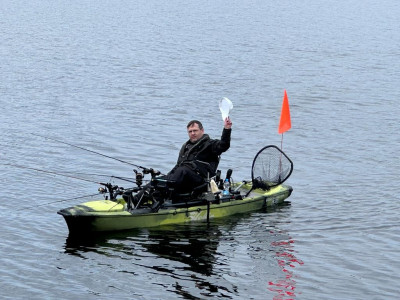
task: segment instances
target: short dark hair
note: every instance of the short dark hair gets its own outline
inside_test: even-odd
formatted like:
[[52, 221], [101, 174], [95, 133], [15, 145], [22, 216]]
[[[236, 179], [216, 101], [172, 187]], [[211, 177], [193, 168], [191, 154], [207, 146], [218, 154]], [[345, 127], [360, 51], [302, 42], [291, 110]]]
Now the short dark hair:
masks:
[[187, 128], [191, 127], [192, 125], [197, 124], [200, 130], [204, 129], [203, 128], [203, 126], [201, 122], [197, 120], [193, 120], [189, 122], [187, 126]]

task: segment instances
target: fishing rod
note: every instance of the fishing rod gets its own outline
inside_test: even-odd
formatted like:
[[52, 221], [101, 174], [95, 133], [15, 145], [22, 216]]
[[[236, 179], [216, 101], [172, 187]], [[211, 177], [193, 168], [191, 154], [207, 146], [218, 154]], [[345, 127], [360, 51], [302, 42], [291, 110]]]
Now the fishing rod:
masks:
[[64, 144], [89, 152], [108, 158], [139, 168], [142, 169], [142, 170], [143, 174], [140, 173], [139, 173], [135, 170], [134, 170], [136, 174], [136, 184], [141, 185], [143, 177], [143, 175], [144, 174], [150, 174], [153, 179], [154, 177], [162, 174], [161, 172], [152, 168], [146, 168], [142, 166], [125, 161], [120, 159], [103, 154], [95, 151], [78, 146], [73, 144], [56, 139], [48, 137], [33, 133], [31, 133], [32, 135], [51, 140], [60, 143]]
[[50, 202], [49, 202], [42, 204], [36, 205], [33, 207], [34, 206], [30, 206], [22, 207], [22, 209], [30, 209], [45, 206], [51, 204], [62, 202], [74, 200], [85, 198], [97, 196], [99, 194], [97, 193], [95, 194], [93, 194], [81, 196], [72, 198], [57, 200]]
[[50, 140], [67, 145], [89, 152], [105, 157], [111, 159], [118, 161], [122, 163], [130, 165], [143, 170], [147, 170], [148, 169], [139, 165], [128, 162], [120, 159], [103, 154], [86, 148], [82, 147], [66, 142], [56, 139], [40, 135], [35, 133], [31, 133], [32, 135], [40, 137], [46, 139]]
[[100, 184], [101, 185], [106, 185], [103, 183], [92, 180], [87, 179], [71, 175], [69, 175], [53, 171], [49, 171], [41, 169], [30, 167], [28, 167], [20, 165], [8, 163], [4, 163], [6, 164], [2, 164], [2, 165], [14, 167], [18, 168], [23, 169], [31, 170], [48, 174], [53, 175], [62, 176], [75, 179], [84, 181], [92, 183]]
[[[104, 194], [109, 193], [110, 197], [111, 201], [112, 200], [116, 199], [116, 196], [120, 194], [124, 191], [124, 187], [118, 187], [117, 185], [113, 185], [110, 183], [105, 183], [87, 179], [75, 176], [52, 171], [49, 171], [41, 169], [30, 167], [23, 166], [15, 164], [5, 163], [7, 164], [1, 164], [3, 165], [10, 166], [23, 169], [31, 170], [44, 173], [47, 174], [53, 175], [62, 176], [75, 179], [84, 181], [101, 185], [102, 185], [106, 188], [99, 187], [101, 188], [98, 189], [99, 193]], [[108, 196], [104, 196], [107, 198], [108, 200]]]
[[[92, 176], [104, 177], [108, 177], [113, 179], [113, 178], [128, 182], [135, 183], [135, 180], [132, 178], [117, 176], [106, 174], [87, 173], [77, 172], [73, 172], [75, 174], [81, 175]], [[65, 172], [62, 174], [68, 174], [72, 172]]]

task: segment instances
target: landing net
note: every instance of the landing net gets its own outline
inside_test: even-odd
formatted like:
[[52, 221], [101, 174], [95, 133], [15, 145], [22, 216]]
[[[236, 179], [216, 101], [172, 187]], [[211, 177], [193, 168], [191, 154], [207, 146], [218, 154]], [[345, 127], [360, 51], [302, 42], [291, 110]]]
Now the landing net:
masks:
[[283, 183], [284, 181], [288, 179], [291, 174], [293, 170], [293, 163], [286, 154], [277, 147], [273, 145], [269, 145], [261, 149], [257, 154], [254, 159], [252, 167], [252, 176], [253, 188], [260, 188], [265, 190]]

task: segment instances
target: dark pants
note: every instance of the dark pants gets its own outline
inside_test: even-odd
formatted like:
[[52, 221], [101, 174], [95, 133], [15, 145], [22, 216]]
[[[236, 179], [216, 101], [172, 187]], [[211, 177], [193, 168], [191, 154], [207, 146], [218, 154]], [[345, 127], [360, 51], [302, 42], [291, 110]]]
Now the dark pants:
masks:
[[[169, 181], [168, 186], [174, 189], [173, 193], [178, 194], [188, 193], [192, 192], [194, 188], [198, 187], [204, 183], [205, 183], [205, 179], [199, 174], [195, 172], [186, 166], [180, 166], [173, 170], [165, 176], [160, 177], [160, 179], [167, 180]], [[130, 210], [138, 205], [139, 200], [142, 206], [148, 199], [153, 199], [154, 193], [151, 197], [151, 189], [152, 184], [150, 183], [142, 187], [144, 188], [135, 195], [132, 195], [132, 191], [128, 191], [124, 193], [123, 197], [127, 203], [128, 210]]]
[[197, 187], [205, 182], [204, 178], [199, 174], [192, 170], [186, 166], [179, 166], [164, 177], [169, 181], [173, 182], [171, 185], [177, 193], [185, 193], [190, 192], [196, 187]]

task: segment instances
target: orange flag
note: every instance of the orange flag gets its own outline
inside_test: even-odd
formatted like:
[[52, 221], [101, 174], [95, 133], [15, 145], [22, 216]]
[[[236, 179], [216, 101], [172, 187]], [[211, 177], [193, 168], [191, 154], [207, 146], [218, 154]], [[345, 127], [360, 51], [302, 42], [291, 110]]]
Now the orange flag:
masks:
[[281, 115], [278, 131], [279, 134], [283, 134], [283, 133], [291, 128], [291, 122], [289, 104], [287, 95], [286, 90], [284, 90], [284, 94], [282, 106]]

